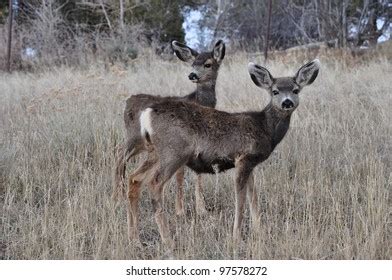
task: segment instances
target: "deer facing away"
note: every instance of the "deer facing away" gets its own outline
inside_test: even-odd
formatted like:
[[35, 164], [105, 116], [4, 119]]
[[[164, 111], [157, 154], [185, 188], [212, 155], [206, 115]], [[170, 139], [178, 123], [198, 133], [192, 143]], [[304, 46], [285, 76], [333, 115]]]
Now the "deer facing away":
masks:
[[253, 224], [258, 224], [258, 207], [256, 193], [254, 189], [252, 172], [256, 165], [266, 160], [285, 135], [289, 128], [291, 115], [299, 103], [299, 93], [303, 87], [312, 84], [318, 75], [320, 64], [317, 59], [301, 67], [293, 77], [286, 77], [274, 78], [266, 68], [250, 63], [248, 69], [251, 78], [257, 86], [267, 90], [271, 97], [269, 104], [260, 112], [229, 113], [185, 102], [165, 101], [145, 109], [140, 116], [141, 133], [145, 140], [146, 146], [149, 152], [146, 160], [130, 177], [130, 193], [129, 200], [130, 212], [133, 216], [132, 223], [134, 238], [138, 239], [138, 196], [143, 180], [147, 183], [151, 196], [154, 215], [163, 242], [170, 251], [174, 246], [164, 212], [163, 197], [163, 191], [164, 185], [176, 171], [186, 165], [198, 172], [205, 172], [211, 170], [214, 165], [220, 171], [235, 167], [236, 171], [235, 186], [235, 217], [233, 230], [234, 250], [239, 241], [245, 201], [247, 195]]
[[[221, 39], [215, 45], [212, 51], [199, 53], [191, 48], [176, 41], [172, 41], [172, 47], [178, 58], [185, 62], [192, 63], [193, 72], [189, 74], [189, 79], [197, 85], [197, 89], [190, 94], [182, 97], [165, 97], [142, 94], [132, 95], [126, 102], [126, 107], [124, 113], [124, 119], [127, 135], [127, 139], [125, 143], [119, 146], [117, 154], [114, 181], [113, 197], [118, 197], [125, 192], [124, 180], [127, 161], [144, 150], [143, 140], [140, 134], [140, 129], [139, 118], [141, 111], [154, 104], [165, 100], [194, 102], [209, 107], [216, 107], [216, 97], [215, 88], [218, 71], [225, 54], [225, 45]], [[179, 216], [184, 213], [183, 200], [183, 190], [184, 168], [180, 168], [176, 173], [177, 185], [176, 211]], [[199, 174], [195, 191], [196, 199], [196, 208], [199, 213], [205, 212], [205, 208], [202, 190], [201, 178]]]

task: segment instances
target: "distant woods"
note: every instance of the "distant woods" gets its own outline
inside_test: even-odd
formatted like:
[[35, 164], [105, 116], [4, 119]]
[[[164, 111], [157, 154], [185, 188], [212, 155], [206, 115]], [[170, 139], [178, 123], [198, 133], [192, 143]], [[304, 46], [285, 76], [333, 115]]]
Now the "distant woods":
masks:
[[[134, 59], [146, 47], [152, 47], [159, 54], [171, 52], [167, 44], [172, 40], [185, 41], [183, 25], [188, 10], [201, 10], [202, 15], [197, 24], [201, 27], [200, 31], [209, 29], [207, 44], [223, 37], [232, 48], [240, 48], [249, 51], [262, 51], [266, 43], [268, 1], [254, 0], [80, 0], [13, 0], [14, 20], [14, 35], [12, 63], [14, 69], [32, 67], [36, 64], [51, 66], [56, 65], [86, 65], [97, 58], [112, 63], [117, 60], [124, 62]], [[272, 4], [272, 16], [269, 41], [270, 49], [280, 50], [299, 45], [317, 42], [325, 42], [335, 47], [355, 47], [376, 44], [380, 37], [389, 29], [392, 15], [392, 2], [387, 0], [273, 0]], [[7, 1], [0, 1], [0, 24], [3, 25], [0, 44], [0, 49], [5, 49], [7, 20], [9, 14]], [[0, 68], [5, 64], [4, 57], [0, 57]]]
[[[85, 32], [97, 31], [104, 32], [121, 33], [126, 26], [140, 24], [144, 26], [145, 31], [144, 35], [150, 39], [155, 38], [163, 42], [168, 41], [172, 38], [179, 40], [183, 40], [181, 5], [181, 1], [159, 0], [53, 0], [14, 0], [14, 7], [18, 12], [14, 19], [21, 25], [27, 24], [32, 20], [39, 18], [43, 11], [48, 13], [49, 17], [56, 16], [60, 18], [63, 25], [73, 31], [81, 30]], [[8, 5], [1, 4], [0, 9], [5, 10]], [[4, 20], [4, 16], [0, 20]]]
[[[12, 63], [14, 69], [23, 69], [36, 66], [71, 65], [88, 65], [95, 60], [103, 61], [107, 64], [119, 61], [126, 63], [136, 58], [145, 47], [152, 47], [158, 51], [172, 40], [184, 41], [184, 32], [182, 28], [183, 18], [181, 11], [180, 1], [160, 0], [137, 1], [131, 0], [13, 0], [14, 40], [12, 46], [13, 50]], [[0, 43], [0, 49], [6, 49], [6, 29], [9, 12], [8, 6], [2, 1], [0, 5], [0, 23], [4, 26]], [[0, 67], [4, 69], [5, 61], [3, 55], [0, 59]]]
[[[299, 45], [317, 42], [332, 42], [340, 47], [352, 46], [353, 47], [362, 45], [366, 41], [370, 44], [375, 44], [377, 40], [390, 26], [392, 14], [392, 2], [387, 0], [273, 0], [272, 5], [272, 13], [270, 43], [271, 49], [283, 49]], [[245, 1], [237, 0], [218, 0], [214, 1], [206, 1], [211, 8], [207, 10], [206, 24], [212, 28], [214, 38], [227, 37], [244, 47], [261, 49], [265, 42], [268, 13], [268, 1], [252, 0]], [[377, 20], [381, 26], [377, 29]]]

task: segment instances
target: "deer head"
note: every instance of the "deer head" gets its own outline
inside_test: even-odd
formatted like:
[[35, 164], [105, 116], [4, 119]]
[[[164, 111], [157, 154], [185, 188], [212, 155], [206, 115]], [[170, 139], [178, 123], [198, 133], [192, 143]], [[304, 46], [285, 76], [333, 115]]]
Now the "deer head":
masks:
[[293, 77], [284, 77], [274, 78], [266, 68], [253, 63], [249, 63], [248, 70], [252, 80], [257, 86], [265, 89], [270, 93], [272, 106], [280, 111], [287, 113], [293, 112], [299, 104], [299, 93], [302, 89], [304, 87], [313, 83], [317, 76], [320, 68], [320, 63], [318, 59], [316, 59], [302, 66]]
[[186, 45], [175, 41], [172, 42], [172, 47], [175, 53], [179, 59], [186, 62], [191, 63], [193, 70], [188, 76], [191, 81], [197, 83], [202, 83], [216, 80], [218, 70], [225, 55], [225, 45], [221, 39], [215, 45], [212, 51], [199, 53]]

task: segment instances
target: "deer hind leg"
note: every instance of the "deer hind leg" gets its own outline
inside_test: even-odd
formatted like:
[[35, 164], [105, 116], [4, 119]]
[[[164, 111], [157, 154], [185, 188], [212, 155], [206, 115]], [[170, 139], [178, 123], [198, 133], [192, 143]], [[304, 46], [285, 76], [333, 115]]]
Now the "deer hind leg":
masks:
[[123, 143], [117, 147], [116, 154], [115, 172], [113, 186], [112, 193], [112, 197], [115, 201], [116, 200], [120, 199], [124, 194], [125, 187], [124, 183], [126, 165], [125, 156], [125, 150], [124, 143]]
[[139, 207], [138, 203], [139, 203], [140, 190], [141, 186], [141, 182], [137, 181], [133, 181], [131, 177], [130, 177], [129, 181], [128, 200], [127, 223], [128, 221], [128, 233], [130, 241], [136, 241], [140, 244], [138, 228]]
[[151, 154], [149, 154], [146, 160], [131, 174], [129, 178], [128, 197], [128, 210], [127, 212], [128, 230], [130, 240], [135, 240], [139, 241], [138, 224], [139, 209], [138, 205], [141, 187], [144, 180], [147, 176], [149, 171], [153, 169], [153, 167], [157, 162], [156, 158]]
[[155, 218], [160, 234], [163, 243], [167, 248], [171, 252], [174, 248], [174, 243], [171, 237], [168, 222], [165, 215], [163, 200], [163, 192], [165, 183], [170, 179], [179, 168], [183, 167], [187, 160], [185, 157], [180, 158], [178, 157], [173, 157], [171, 158], [159, 158], [163, 160], [158, 164], [158, 168], [154, 172], [149, 187], [152, 199], [152, 204]]
[[176, 204], [175, 202], [176, 215], [181, 216], [185, 214], [183, 200], [184, 200], [183, 195], [184, 197], [184, 175], [185, 171], [184, 167], [180, 167], [176, 173], [177, 190], [176, 195]]
[[195, 190], [196, 208], [196, 210], [197, 214], [201, 215], [205, 215], [207, 212], [205, 204], [204, 196], [203, 191], [202, 179], [202, 175], [198, 174], [197, 177], [197, 182]]
[[138, 139], [134, 138], [135, 139], [128, 139], [127, 142], [122, 144], [117, 148], [116, 155], [115, 173], [113, 186], [112, 197], [114, 200], [118, 200], [120, 198], [125, 197], [125, 191], [126, 189], [125, 184], [125, 180], [126, 164], [130, 158], [138, 154], [143, 150], [143, 146]]
[[157, 224], [158, 228], [163, 243], [171, 252], [174, 248], [174, 242], [171, 237], [168, 222], [165, 216], [164, 210], [163, 199], [163, 191], [164, 185], [160, 182], [158, 183], [152, 184], [150, 189], [151, 193], [152, 200], [152, 204], [155, 220]]

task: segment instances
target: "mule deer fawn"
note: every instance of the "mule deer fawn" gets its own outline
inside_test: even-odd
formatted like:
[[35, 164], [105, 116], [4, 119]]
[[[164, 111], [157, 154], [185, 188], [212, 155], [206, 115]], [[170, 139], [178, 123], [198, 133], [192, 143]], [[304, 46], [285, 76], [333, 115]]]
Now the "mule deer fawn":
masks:
[[[234, 251], [240, 239], [244, 205], [247, 196], [249, 204], [252, 222], [257, 225], [259, 212], [256, 193], [254, 189], [252, 172], [256, 165], [266, 160], [285, 135], [289, 128], [290, 120], [292, 114], [299, 104], [299, 93], [303, 87], [312, 84], [318, 75], [320, 64], [317, 59], [301, 67], [294, 77], [286, 77], [274, 78], [266, 68], [250, 63], [248, 69], [251, 78], [257, 86], [267, 90], [271, 97], [270, 103], [260, 112], [229, 113], [185, 102], [175, 102], [168, 100], [145, 109], [140, 116], [141, 135], [143, 135], [149, 154], [145, 161], [132, 176], [132, 192], [136, 193], [140, 192], [141, 183], [146, 179], [151, 194], [153, 210], [163, 243], [171, 250], [174, 245], [164, 213], [163, 196], [164, 185], [176, 171], [186, 165], [197, 172], [203, 172], [211, 170], [214, 165], [220, 171], [236, 167], [235, 190], [235, 215], [233, 231]], [[134, 238], [138, 238], [137, 229], [137, 196], [130, 196], [129, 203], [133, 217]]]
[[[139, 118], [141, 111], [157, 102], [161, 102], [165, 100], [172, 100], [194, 102], [209, 107], [216, 107], [216, 97], [215, 88], [218, 71], [225, 54], [225, 45], [221, 39], [215, 45], [212, 51], [199, 53], [191, 48], [176, 41], [172, 41], [172, 47], [178, 58], [181, 60], [192, 64], [193, 71], [189, 75], [189, 79], [193, 82], [197, 84], [197, 89], [190, 94], [182, 97], [165, 97], [141, 94], [131, 96], [126, 102], [126, 107], [124, 113], [124, 119], [127, 135], [127, 139], [125, 143], [119, 146], [117, 153], [114, 183], [113, 196], [117, 198], [120, 194], [124, 195], [125, 191], [124, 181], [125, 177], [126, 164], [131, 158], [144, 150], [144, 146], [140, 132]], [[176, 211], [179, 216], [184, 213], [183, 200], [183, 192], [184, 170], [183, 167], [176, 172], [177, 186]], [[205, 212], [205, 208], [202, 190], [201, 178], [199, 174], [195, 191], [196, 199], [196, 208], [198, 212]]]

